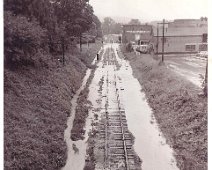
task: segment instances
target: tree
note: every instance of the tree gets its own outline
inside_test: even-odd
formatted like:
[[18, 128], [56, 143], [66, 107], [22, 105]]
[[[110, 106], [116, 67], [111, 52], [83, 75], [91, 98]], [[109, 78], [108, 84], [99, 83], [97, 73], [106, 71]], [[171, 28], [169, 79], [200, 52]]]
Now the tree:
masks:
[[95, 25], [96, 29], [97, 33], [96, 31], [96, 36], [98, 37], [102, 37], [102, 25], [100, 21], [96, 15], [93, 15], [93, 21]]
[[206, 17], [201, 17], [200, 20], [203, 21], [208, 21], [208, 18]]
[[9, 11], [13, 12], [14, 15], [21, 15], [19, 14], [26, 16], [30, 16], [30, 12], [31, 13], [29, 9], [30, 8], [30, 4], [32, 4], [32, 1], [30, 0], [4, 0], [4, 9], [5, 11]]
[[106, 17], [105, 19], [104, 17], [104, 22], [102, 23], [102, 27], [103, 33], [104, 35], [109, 34], [120, 34], [122, 29], [122, 24], [118, 23], [115, 22], [112, 18], [108, 17]]
[[131, 21], [127, 24], [134, 25], [140, 25], [141, 24], [139, 20], [140, 19], [131, 19]]
[[122, 24], [118, 23], [116, 23], [114, 24], [112, 29], [114, 34], [120, 34], [122, 30]]
[[[17, 51], [22, 51], [22, 45], [16, 46], [16, 41], [14, 41], [14, 37], [17, 37], [18, 40], [23, 43], [22, 40], [26, 39], [31, 36], [33, 37], [39, 29], [41, 34], [45, 33], [45, 44], [42, 38], [38, 35], [31, 43], [40, 44], [40, 37], [42, 40], [42, 43], [46, 46], [48, 45], [49, 52], [59, 52], [61, 49], [61, 42], [62, 44], [66, 43], [67, 44], [71, 42], [74, 38], [78, 38], [82, 36], [82, 33], [88, 32], [95, 24], [98, 29], [98, 34], [100, 35], [101, 24], [97, 17], [94, 17], [93, 13], [93, 9], [91, 5], [88, 4], [89, 0], [17, 0], [4, 0], [4, 8], [5, 12], [9, 12], [6, 17], [5, 24], [5, 32], [6, 40], [5, 46], [8, 51], [10, 47], [11, 48], [15, 47]], [[26, 30], [23, 35], [18, 31], [14, 31], [9, 29], [10, 25], [15, 30], [16, 30], [16, 23], [18, 28]], [[12, 19], [11, 25], [8, 18]], [[13, 39], [12, 42], [8, 40]], [[19, 20], [22, 23], [18, 23]], [[7, 51], [6, 54], [10, 54]], [[28, 28], [32, 28], [31, 30]]]
[[66, 32], [69, 36], [79, 36], [84, 32], [88, 31], [90, 28], [92, 24], [93, 20], [93, 10], [91, 6], [87, 3], [89, 1], [85, 0], [62, 0], [55, 2], [56, 13], [59, 25], [63, 24], [65, 26]]
[[106, 17], [105, 19], [104, 17], [104, 22], [102, 23], [102, 27], [104, 35], [112, 33], [112, 28], [111, 30], [112, 26], [116, 23], [115, 22], [112, 18], [108, 17]]
[[70, 36], [78, 36], [83, 32], [85, 32], [89, 30], [93, 22], [93, 11], [92, 6], [88, 5], [88, 0], [17, 0], [5, 0], [4, 6], [6, 11], [10, 11], [15, 15], [22, 15], [28, 18], [30, 22], [34, 17], [39, 22], [42, 27], [49, 29], [52, 31], [56, 26], [56, 24], [58, 28], [65, 28], [66, 33]]
[[4, 34], [5, 36], [4, 40], [4, 44], [5, 48], [4, 47], [5, 57], [5, 64], [8, 66], [12, 65], [14, 62], [19, 63], [17, 62], [29, 61], [32, 57], [39, 49], [43, 48], [43, 43], [45, 39], [46, 34], [45, 30], [41, 28], [38, 22], [34, 21], [29, 22], [26, 17], [22, 16], [13, 16], [11, 12], [5, 12], [4, 25]]

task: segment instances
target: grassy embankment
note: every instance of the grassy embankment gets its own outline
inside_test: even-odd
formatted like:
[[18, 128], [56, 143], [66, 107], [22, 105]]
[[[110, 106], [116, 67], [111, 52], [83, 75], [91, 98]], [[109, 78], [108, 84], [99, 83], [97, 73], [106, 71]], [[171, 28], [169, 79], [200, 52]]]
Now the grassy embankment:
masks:
[[122, 46], [122, 51], [125, 57], [129, 60], [132, 67], [134, 76], [138, 79], [147, 98], [149, 104], [153, 111], [161, 130], [169, 143], [176, 153], [177, 164], [180, 169], [185, 170], [207, 170], [207, 98], [199, 97], [200, 90], [190, 83], [170, 70], [164, 65], [159, 66], [157, 60], [154, 60], [152, 56], [144, 54], [137, 57], [134, 53], [127, 53]]
[[69, 116], [71, 107], [70, 102], [74, 94], [79, 87], [86, 70], [95, 56], [96, 52], [100, 49], [101, 43], [90, 45], [90, 49], [83, 48], [83, 52], [81, 54], [75, 47], [66, 54], [66, 62], [64, 67], [57, 59], [59, 57], [45, 56], [46, 60], [44, 62], [44, 55], [40, 60], [38, 54], [35, 64], [26, 66], [19, 67], [12, 71], [12, 70], [5, 68], [4, 73], [4, 156], [4, 164], [5, 170], [14, 169], [30, 169], [34, 170], [43, 169], [59, 169], [65, 165], [67, 150], [64, 140], [64, 131], [66, 127], [67, 116]]

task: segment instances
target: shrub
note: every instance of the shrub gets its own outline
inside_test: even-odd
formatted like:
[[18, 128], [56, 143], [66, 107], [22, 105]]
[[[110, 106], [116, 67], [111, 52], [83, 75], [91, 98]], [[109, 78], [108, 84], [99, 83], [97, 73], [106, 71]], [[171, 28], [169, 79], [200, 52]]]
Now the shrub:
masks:
[[132, 52], [133, 50], [133, 48], [131, 43], [128, 43], [126, 46], [126, 51], [128, 52]]
[[30, 23], [27, 18], [23, 16], [15, 16], [11, 13], [9, 12], [5, 12], [4, 21], [4, 32], [5, 36], [4, 39], [5, 61], [6, 65], [25, 61], [30, 60], [28, 61], [32, 60], [32, 56], [34, 56], [38, 50], [38, 49], [42, 47], [44, 42], [45, 36], [46, 35], [45, 30], [40, 27], [38, 23], [34, 20], [33, 19]]

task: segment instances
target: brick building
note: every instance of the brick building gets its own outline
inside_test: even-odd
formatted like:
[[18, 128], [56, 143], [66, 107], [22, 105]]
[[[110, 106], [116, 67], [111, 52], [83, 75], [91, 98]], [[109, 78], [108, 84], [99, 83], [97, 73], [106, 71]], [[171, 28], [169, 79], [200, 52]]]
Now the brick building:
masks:
[[144, 25], [123, 25], [122, 40], [123, 43], [134, 42], [137, 44], [147, 44], [151, 41], [153, 40], [153, 29], [151, 25], [147, 25], [148, 24]]

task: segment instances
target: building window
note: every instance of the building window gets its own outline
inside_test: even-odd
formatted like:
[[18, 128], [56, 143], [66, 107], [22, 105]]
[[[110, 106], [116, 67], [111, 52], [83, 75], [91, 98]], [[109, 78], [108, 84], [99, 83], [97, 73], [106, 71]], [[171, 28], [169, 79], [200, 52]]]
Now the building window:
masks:
[[203, 43], [207, 43], [208, 35], [209, 34], [203, 34], [202, 37], [202, 41]]
[[196, 49], [196, 45], [194, 44], [190, 44], [188, 45], [189, 44], [185, 45], [185, 51], [195, 51]]

